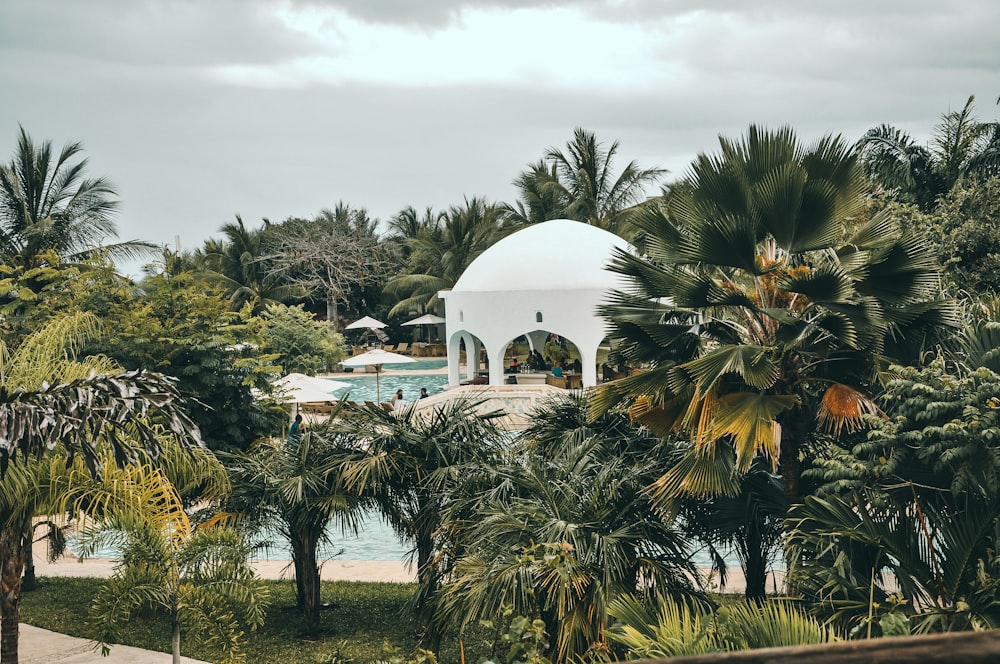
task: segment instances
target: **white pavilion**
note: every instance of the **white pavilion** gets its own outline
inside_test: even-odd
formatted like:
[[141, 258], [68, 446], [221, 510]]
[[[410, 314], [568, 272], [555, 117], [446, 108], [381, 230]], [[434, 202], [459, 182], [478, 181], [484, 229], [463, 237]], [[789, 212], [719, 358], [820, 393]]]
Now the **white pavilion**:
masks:
[[596, 307], [605, 301], [608, 290], [625, 286], [619, 276], [605, 269], [615, 247], [629, 252], [632, 248], [627, 241], [607, 231], [581, 222], [559, 219], [529, 226], [506, 237], [485, 251], [470, 264], [452, 289], [438, 292], [445, 303], [449, 385], [456, 386], [461, 382], [459, 360], [462, 343], [466, 350], [468, 380], [478, 375], [480, 351], [485, 350], [489, 368], [489, 386], [503, 385], [505, 354], [509, 344], [522, 336], [527, 336], [531, 348], [541, 351], [549, 334], [560, 335], [575, 344], [581, 356], [583, 388], [597, 384], [597, 351], [607, 334], [605, 321], [596, 314]]

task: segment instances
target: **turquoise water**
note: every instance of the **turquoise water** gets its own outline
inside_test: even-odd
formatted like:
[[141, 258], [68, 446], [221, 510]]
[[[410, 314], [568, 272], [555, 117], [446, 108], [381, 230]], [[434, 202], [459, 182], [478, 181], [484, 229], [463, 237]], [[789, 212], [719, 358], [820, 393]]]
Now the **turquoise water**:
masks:
[[[447, 374], [422, 374], [416, 375], [394, 374], [392, 375], [383, 375], [379, 378], [381, 397], [381, 401], [389, 401], [397, 389], [403, 389], [405, 400], [410, 401], [418, 399], [421, 388], [426, 387], [430, 396], [444, 392], [444, 387], [447, 383]], [[377, 401], [376, 378], [375, 374], [363, 374], [357, 377], [344, 377], [338, 376], [336, 380], [351, 384], [351, 388], [343, 388], [333, 391], [333, 395], [339, 399], [346, 396], [353, 401]]]

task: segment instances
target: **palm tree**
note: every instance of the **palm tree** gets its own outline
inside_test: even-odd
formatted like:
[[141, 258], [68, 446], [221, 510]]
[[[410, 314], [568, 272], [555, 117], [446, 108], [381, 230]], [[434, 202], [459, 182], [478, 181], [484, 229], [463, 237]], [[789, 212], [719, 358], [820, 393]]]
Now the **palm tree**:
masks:
[[[615, 345], [633, 366], [649, 366], [649, 371], [601, 386], [593, 404], [597, 413], [627, 398], [635, 416], [662, 435], [680, 433], [695, 443], [690, 454], [651, 487], [660, 505], [679, 495], [736, 495], [739, 474], [746, 472], [761, 453], [780, 471], [786, 496], [792, 503], [800, 499], [801, 454], [808, 439], [861, 427], [866, 414], [878, 411], [871, 399], [884, 358], [903, 353], [908, 332], [954, 322], [952, 307], [937, 300], [939, 279], [932, 258], [920, 240], [902, 234], [885, 212], [877, 215], [844, 241], [845, 225], [863, 213], [863, 183], [853, 152], [841, 139], [828, 136], [804, 150], [789, 127], [772, 132], [752, 125], [742, 141], [722, 138], [720, 154], [697, 157], [686, 185], [672, 196], [667, 213], [642, 217], [643, 256], [619, 252], [610, 268], [628, 279], [630, 292], [613, 292], [601, 311], [609, 320]], [[735, 448], [731, 462], [723, 446]]]
[[230, 458], [233, 493], [229, 507], [252, 526], [275, 529], [290, 545], [295, 575], [298, 606], [305, 616], [307, 633], [314, 636], [320, 632], [320, 562], [318, 558], [319, 547], [327, 538], [327, 528], [334, 520], [342, 529], [355, 529], [363, 501], [342, 488], [336, 462], [349, 447], [349, 438], [324, 426], [307, 431], [294, 445], [278, 439], [262, 439], [248, 452]]
[[[108, 179], [86, 177], [87, 159], [76, 160], [83, 151], [80, 143], [66, 144], [56, 157], [50, 140], [37, 145], [21, 126], [14, 157], [7, 165], [0, 165], [0, 252], [6, 256], [19, 255], [29, 264], [46, 250], [53, 249], [65, 259], [75, 261], [87, 255], [106, 239], [118, 235], [112, 217], [118, 206], [114, 189]], [[114, 257], [131, 258], [146, 254], [156, 246], [138, 240], [108, 245], [103, 248]]]
[[505, 435], [495, 425], [500, 412], [478, 413], [479, 402], [459, 399], [418, 411], [412, 406], [400, 412], [390, 413], [377, 406], [357, 409], [335, 427], [353, 440], [352, 448], [339, 465], [339, 473], [346, 488], [372, 500], [388, 523], [403, 540], [413, 544], [420, 587], [417, 604], [428, 620], [432, 650], [436, 650], [440, 633], [433, 615], [440, 581], [455, 555], [455, 532], [444, 524], [443, 510], [483, 470], [496, 465]]
[[262, 312], [269, 304], [286, 303], [305, 296], [304, 290], [286, 281], [283, 271], [277, 267], [271, 257], [276, 250], [276, 241], [272, 236], [270, 223], [266, 221], [262, 227], [257, 229], [247, 229], [241, 217], [236, 214], [236, 223], [225, 224], [220, 230], [226, 238], [222, 240], [210, 239], [206, 241], [202, 251], [207, 271], [204, 275], [222, 286], [229, 295], [233, 310], [238, 310], [249, 303], [255, 313]]
[[657, 477], [657, 460], [669, 454], [669, 445], [630, 424], [625, 412], [610, 412], [588, 423], [586, 401], [580, 396], [546, 402], [533, 412], [532, 425], [519, 435], [511, 462], [497, 470], [493, 490], [481, 492], [467, 516], [462, 538], [467, 552], [460, 557], [443, 595], [445, 616], [460, 628], [480, 619], [493, 619], [509, 605], [517, 615], [540, 616], [555, 641], [551, 652], [555, 661], [571, 661], [604, 640], [609, 602], [625, 594], [643, 592], [692, 597], [695, 572], [682, 538], [668, 516], [655, 513], [644, 488]]
[[520, 221], [543, 221], [555, 214], [590, 224], [626, 236], [631, 233], [630, 218], [646, 197], [645, 187], [656, 185], [666, 171], [658, 168], [641, 168], [632, 160], [616, 176], [613, 171], [619, 147], [617, 140], [606, 148], [597, 139], [595, 133], [576, 127], [573, 139], [567, 143], [565, 152], [555, 147], [549, 149], [543, 161], [530, 167], [514, 181], [523, 196], [514, 216]]
[[1000, 173], [1000, 122], [979, 122], [973, 115], [974, 96], [970, 96], [961, 111], [949, 111], [935, 127], [928, 147], [918, 145], [909, 134], [887, 124], [870, 129], [858, 143], [863, 167], [870, 178], [878, 185], [889, 191], [896, 191], [904, 201], [915, 203], [925, 212], [932, 211], [940, 197], [947, 193], [962, 178], [972, 175], [994, 175]]
[[[80, 313], [54, 320], [11, 350], [0, 340], [0, 428], [4, 433], [0, 463], [10, 473], [9, 463], [20, 464], [28, 457], [41, 458], [45, 451], [60, 445], [71, 460], [78, 456], [93, 476], [98, 477], [106, 459], [97, 451], [97, 442], [105, 440], [117, 465], [137, 461], [143, 451], [156, 456], [161, 452], [164, 431], [172, 431], [185, 440], [199, 441], [197, 428], [184, 412], [172, 381], [155, 373], [121, 371], [106, 358], [90, 357], [78, 361], [72, 358], [80, 344], [97, 329], [94, 317]], [[0, 550], [3, 565], [0, 604], [0, 659], [16, 663], [21, 584], [25, 555], [22, 536], [35, 504], [29, 500], [19, 507], [19, 513], [7, 513]], [[154, 423], [159, 419], [167, 428]]]
[[182, 631], [195, 635], [219, 651], [227, 662], [240, 662], [240, 642], [245, 630], [254, 630], [264, 622], [270, 592], [246, 562], [251, 550], [241, 533], [232, 528], [221, 526], [192, 527], [177, 491], [161, 475], [164, 488], [149, 501], [139, 498], [105, 509], [99, 526], [85, 531], [81, 537], [81, 553], [83, 557], [110, 543], [121, 546], [121, 561], [93, 599], [90, 618], [97, 629], [104, 654], [136, 613], [146, 607], [166, 613], [171, 622], [172, 662], [180, 664]]
[[612, 603], [608, 611], [616, 622], [609, 634], [610, 640], [628, 650], [622, 660], [680, 657], [751, 649], [829, 643], [837, 640], [834, 632], [788, 602], [774, 601], [763, 603], [750, 602], [729, 606], [713, 611], [701, 605], [686, 605], [659, 598], [653, 611], [633, 596], [625, 596]]
[[503, 221], [504, 211], [502, 206], [488, 202], [482, 198], [466, 199], [463, 206], [453, 206], [441, 215], [441, 224], [426, 229], [408, 242], [412, 251], [410, 273], [399, 275], [385, 285], [385, 293], [404, 297], [389, 312], [390, 316], [432, 310], [436, 303], [438, 291], [452, 287], [472, 261], [512, 229]]
[[562, 191], [551, 184], [559, 181], [558, 166], [542, 160], [532, 164], [515, 179], [513, 183], [519, 194], [519, 199], [514, 206], [505, 206], [508, 219], [518, 225], [527, 225], [554, 219], [566, 218], [566, 201]]

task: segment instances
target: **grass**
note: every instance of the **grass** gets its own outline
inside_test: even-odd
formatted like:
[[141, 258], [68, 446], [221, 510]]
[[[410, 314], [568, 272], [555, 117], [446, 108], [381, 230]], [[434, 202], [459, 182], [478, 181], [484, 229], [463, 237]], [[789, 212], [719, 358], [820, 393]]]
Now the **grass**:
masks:
[[[325, 605], [322, 615], [323, 636], [316, 641], [303, 637], [303, 621], [295, 606], [294, 583], [272, 582], [272, 603], [264, 627], [246, 637], [244, 647], [248, 662], [295, 663], [361, 664], [388, 659], [387, 648], [408, 654], [420, 645], [420, 631], [408, 607], [416, 586], [412, 584], [347, 582], [323, 582], [321, 598]], [[87, 638], [91, 635], [87, 623], [88, 607], [103, 580], [92, 578], [41, 578], [39, 589], [24, 594], [21, 618], [24, 623], [75, 636]], [[130, 622], [123, 644], [169, 653], [169, 624], [165, 619], [150, 612]], [[192, 642], [184, 641], [182, 635], [182, 655], [212, 662], [212, 654]], [[440, 661], [459, 661], [458, 640], [445, 638], [439, 656]], [[466, 661], [477, 661], [482, 654], [466, 645]]]

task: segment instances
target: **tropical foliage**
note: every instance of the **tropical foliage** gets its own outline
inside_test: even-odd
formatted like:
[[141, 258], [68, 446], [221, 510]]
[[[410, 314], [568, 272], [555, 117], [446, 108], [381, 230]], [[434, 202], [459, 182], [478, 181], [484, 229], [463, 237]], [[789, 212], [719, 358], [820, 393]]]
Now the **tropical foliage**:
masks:
[[463, 538], [467, 551], [458, 561], [444, 595], [445, 614], [459, 628], [500, 615], [507, 605], [517, 614], [540, 617], [553, 640], [551, 655], [555, 661], [566, 661], [604, 647], [608, 605], [618, 596], [641, 591], [683, 597], [693, 594], [694, 571], [680, 534], [669, 521], [656, 514], [644, 489], [657, 476], [651, 461], [665, 454], [660, 440], [632, 427], [624, 413], [611, 413], [587, 423], [585, 402], [578, 397], [549, 403], [533, 412], [533, 424], [519, 436], [512, 461], [499, 469], [491, 490], [480, 493], [465, 520]]
[[511, 218], [518, 223], [532, 223], [557, 218], [566, 218], [581, 221], [627, 237], [631, 236], [630, 220], [647, 196], [646, 188], [658, 184], [665, 171], [658, 168], [640, 168], [634, 160], [630, 162], [616, 175], [614, 170], [619, 148], [617, 140], [607, 147], [598, 141], [594, 133], [577, 127], [572, 138], [563, 150], [553, 147], [548, 150], [543, 160], [531, 166], [514, 181], [521, 199], [510, 211]]
[[[86, 175], [87, 159], [81, 158], [82, 148], [81, 143], [68, 143], [56, 156], [50, 140], [37, 145], [21, 126], [14, 155], [8, 164], [0, 165], [0, 253], [7, 257], [18, 256], [27, 263], [35, 265], [43, 252], [50, 249], [71, 260], [82, 258], [106, 240], [118, 236], [113, 217], [118, 205], [113, 185], [105, 178], [91, 178]], [[132, 241], [103, 247], [117, 256], [132, 257], [148, 252], [152, 245], [144, 242]]]
[[925, 212], [931, 211], [941, 197], [948, 193], [957, 182], [970, 175], [993, 176], [1000, 174], [1000, 123], [979, 121], [973, 114], [975, 97], [970, 95], [962, 110], [945, 112], [940, 123], [934, 127], [928, 148], [917, 144], [909, 134], [887, 124], [883, 124], [869, 130], [859, 143], [864, 168], [869, 177], [878, 185], [889, 191], [897, 192], [902, 201], [916, 204]]
[[269, 536], [277, 533], [290, 548], [295, 575], [298, 607], [305, 617], [307, 633], [312, 636], [318, 635], [320, 622], [320, 571], [319, 546], [328, 540], [327, 528], [332, 522], [346, 530], [355, 530], [362, 500], [346, 491], [340, 479], [337, 463], [349, 443], [345, 436], [324, 428], [308, 431], [297, 440], [288, 442], [273, 438], [262, 439], [247, 452], [233, 457], [229, 460], [234, 489], [228, 508], [241, 516], [244, 524]]
[[[749, 470], [756, 455], [764, 455], [781, 474], [788, 499], [799, 500], [801, 456], [810, 438], [857, 429], [876, 408], [871, 397], [886, 358], [911, 350], [898, 342], [936, 325], [954, 322], [948, 306], [937, 300], [938, 275], [922, 241], [903, 233], [885, 213], [876, 216], [846, 237], [846, 221], [864, 212], [864, 184], [849, 145], [829, 135], [808, 148], [801, 146], [792, 130], [752, 127], [740, 140], [722, 139], [718, 155], [700, 155], [691, 168], [688, 185], [671, 197], [666, 213], [647, 215], [637, 221], [645, 235], [640, 256], [619, 252], [610, 268], [628, 279], [630, 291], [613, 293], [601, 311], [610, 321], [615, 345], [632, 366], [650, 366], [647, 372], [602, 386], [593, 403], [597, 413], [627, 399], [634, 416], [657, 432], [682, 434], [695, 443], [687, 459], [659, 478], [652, 489], [660, 506], [680, 495], [736, 494], [739, 475]], [[736, 449], [731, 462], [724, 448]]]

